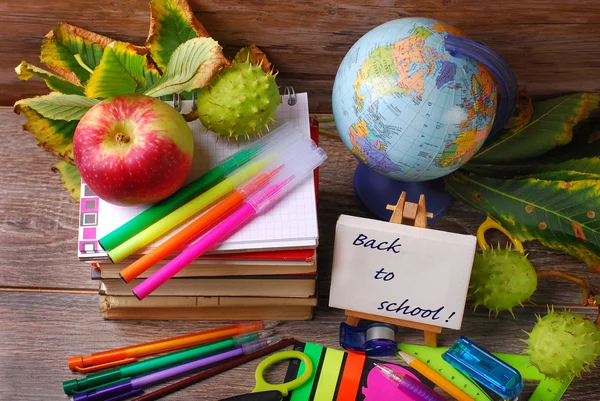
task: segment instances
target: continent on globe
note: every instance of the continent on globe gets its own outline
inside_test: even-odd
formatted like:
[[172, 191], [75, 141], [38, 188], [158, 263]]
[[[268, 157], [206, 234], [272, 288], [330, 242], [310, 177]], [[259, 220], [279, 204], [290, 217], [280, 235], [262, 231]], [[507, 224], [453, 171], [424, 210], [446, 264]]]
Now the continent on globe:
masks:
[[425, 45], [425, 40], [433, 33], [424, 27], [417, 27], [411, 35], [407, 38], [396, 42], [393, 46], [393, 55], [394, 63], [398, 72], [398, 86], [407, 90], [416, 102], [420, 102], [425, 89], [425, 76], [429, 76], [434, 72], [436, 59], [446, 60], [446, 58], [437, 53], [432, 47]]
[[[445, 147], [439, 162], [441, 167], [449, 167], [463, 164], [469, 160], [483, 144], [491, 128], [492, 123], [495, 110], [490, 108], [490, 104], [495, 104], [494, 84], [489, 73], [483, 73], [472, 74], [471, 85], [471, 97], [475, 99], [473, 103], [471, 99], [465, 98], [463, 102], [463, 108], [466, 110], [467, 118], [461, 122], [460, 130], [464, 130], [452, 142]], [[488, 97], [493, 96], [493, 99]]]
[[387, 173], [400, 170], [400, 167], [387, 157], [385, 151], [385, 147], [381, 145], [378, 139], [373, 142], [369, 140], [369, 135], [368, 124], [364, 121], [360, 121], [351, 128], [350, 139], [353, 145], [351, 150], [361, 161], [367, 165], [374, 166], [378, 172]]
[[334, 83], [332, 103], [335, 121], [341, 138], [357, 159], [373, 170], [394, 179], [409, 181], [426, 181], [450, 174], [471, 158], [483, 144], [490, 131], [495, 115], [497, 102], [496, 89], [492, 75], [486, 67], [471, 59], [454, 56], [445, 50], [444, 38], [446, 34], [467, 37], [458, 29], [435, 20], [423, 18], [405, 18], [388, 22], [368, 32], [354, 44], [342, 62]]
[[[391, 95], [392, 93], [407, 94], [407, 90], [397, 85], [398, 76], [392, 55], [392, 46], [382, 46], [373, 51], [363, 64], [355, 81], [355, 86], [356, 107], [360, 110], [364, 101], [367, 96], [359, 92], [367, 82], [372, 88], [373, 93], [370, 97], [370, 102], [376, 102], [379, 97]], [[374, 76], [379, 78], [375, 80], [370, 79]]]
[[439, 74], [436, 79], [436, 87], [439, 89], [446, 84], [453, 81], [456, 73], [456, 64], [451, 62], [447, 60], [443, 60], [441, 70]]

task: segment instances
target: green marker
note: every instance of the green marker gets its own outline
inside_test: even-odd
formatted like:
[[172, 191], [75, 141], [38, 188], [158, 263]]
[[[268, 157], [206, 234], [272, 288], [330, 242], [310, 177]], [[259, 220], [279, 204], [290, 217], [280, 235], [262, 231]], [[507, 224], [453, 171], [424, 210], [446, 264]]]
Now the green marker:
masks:
[[261, 172], [273, 160], [273, 156], [266, 155], [254, 159], [237, 170], [215, 186], [204, 192], [175, 210], [113, 249], [108, 252], [108, 256], [114, 263], [118, 263], [145, 246], [151, 243], [210, 206]]
[[219, 165], [189, 184], [181, 188], [172, 195], [155, 204], [99, 240], [100, 245], [107, 252], [115, 248], [156, 222], [223, 180], [231, 173], [274, 145], [281, 142], [288, 142], [293, 143], [301, 137], [299, 131], [295, 129], [291, 123], [286, 123], [269, 134], [226, 159]]
[[268, 337], [273, 332], [270, 330], [265, 330], [199, 346], [168, 354], [121, 367], [90, 375], [82, 379], [74, 379], [66, 381], [62, 383], [65, 394], [72, 395], [78, 392], [86, 391], [90, 391], [95, 388], [127, 378], [137, 376], [194, 360], [210, 356], [227, 351], [249, 342], [254, 341], [260, 338]]

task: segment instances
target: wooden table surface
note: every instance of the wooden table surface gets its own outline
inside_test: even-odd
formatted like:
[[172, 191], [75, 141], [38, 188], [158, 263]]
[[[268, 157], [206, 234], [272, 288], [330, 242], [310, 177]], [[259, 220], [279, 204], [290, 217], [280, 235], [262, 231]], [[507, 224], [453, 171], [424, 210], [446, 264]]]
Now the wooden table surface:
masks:
[[[232, 56], [240, 47], [255, 43], [264, 51], [279, 70], [278, 83], [282, 87], [290, 85], [308, 92], [311, 112], [330, 113], [333, 81], [341, 61], [353, 44], [369, 30], [390, 20], [407, 17], [424, 17], [436, 19], [457, 27], [472, 39], [488, 47], [502, 57], [516, 74], [520, 88], [535, 96], [544, 96], [579, 91], [600, 91], [600, 2], [596, 0], [504, 0], [500, 1], [464, 0], [338, 0], [334, 1], [312, 0], [188, 0], [196, 16], [215, 40], [223, 46], [227, 55]], [[9, 106], [19, 99], [49, 92], [41, 80], [32, 79], [26, 83], [19, 80], [13, 70], [23, 59], [39, 67], [45, 67], [39, 61], [40, 48], [43, 37], [58, 23], [63, 21], [112, 38], [140, 45], [144, 44], [148, 34], [149, 11], [148, 0], [65, 0], [52, 2], [52, 6], [42, 7], [39, 0], [0, 1], [0, 88], [0, 105]]]
[[[78, 260], [75, 252], [78, 206], [61, 187], [59, 176], [49, 171], [56, 159], [37, 147], [30, 134], [21, 132], [22, 118], [13, 114], [10, 109], [0, 109], [0, 159], [2, 166], [0, 173], [0, 330], [0, 400], [65, 400], [60, 382], [76, 377], [66, 367], [67, 356], [85, 354], [210, 328], [221, 324], [213, 322], [143, 321], [103, 321], [98, 310], [97, 285], [89, 279], [90, 267]], [[341, 213], [366, 217], [352, 193], [352, 177], [356, 162], [339, 139], [321, 135], [321, 143], [330, 158], [321, 169], [318, 213], [320, 230], [319, 263], [319, 303], [312, 321], [283, 323], [278, 330], [283, 334], [337, 349], [338, 326], [343, 319], [342, 311], [329, 308], [327, 304], [335, 223]], [[516, 311], [516, 319], [504, 312], [495, 320], [483, 308], [476, 312], [468, 305], [461, 331], [445, 330], [440, 337], [440, 346], [449, 346], [462, 334], [492, 351], [517, 353], [523, 350], [524, 330], [531, 331], [536, 313], [545, 312], [547, 302], [559, 305], [575, 305], [579, 303], [578, 287], [554, 280], [543, 280], [532, 300], [539, 306], [531, 305]], [[252, 389], [255, 361], [165, 398], [165, 400], [213, 400], [247, 392]], [[575, 259], [530, 242], [527, 247], [531, 261], [540, 269], [565, 269], [600, 286], [600, 276]], [[456, 202], [449, 213], [432, 228], [472, 235], [485, 217]], [[600, 368], [573, 383], [564, 397], [565, 401], [598, 400], [600, 391]], [[422, 344], [422, 338], [415, 330], [401, 329], [399, 335], [401, 341]], [[580, 312], [593, 316], [594, 309], [579, 308]]]

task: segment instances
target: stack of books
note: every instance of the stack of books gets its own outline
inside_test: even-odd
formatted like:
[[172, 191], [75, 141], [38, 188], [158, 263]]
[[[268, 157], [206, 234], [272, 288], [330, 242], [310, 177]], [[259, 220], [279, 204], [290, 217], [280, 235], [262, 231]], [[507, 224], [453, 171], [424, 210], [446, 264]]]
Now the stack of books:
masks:
[[[88, 186], [82, 183], [81, 194], [78, 254], [81, 261], [91, 262], [93, 279], [99, 282], [100, 310], [104, 319], [207, 320], [306, 320], [312, 318], [312, 311], [316, 303], [316, 293], [318, 228], [316, 210], [316, 173], [268, 212], [256, 218], [215, 248], [197, 259], [142, 301], [138, 300], [130, 290], [178, 254], [173, 254], [131, 282], [126, 284], [118, 275], [121, 270], [183, 228], [187, 223], [119, 263], [113, 263], [97, 241], [143, 211], [146, 207], [123, 207], [110, 204], [97, 197]], [[197, 120], [190, 124], [196, 142], [194, 164], [188, 181], [193, 180], [239, 149], [237, 145], [215, 140], [215, 134], [208, 132]], [[290, 121], [294, 122], [302, 132], [316, 140], [318, 136], [318, 122], [309, 119], [307, 94], [297, 94], [282, 97], [282, 103], [277, 112], [278, 125]]]

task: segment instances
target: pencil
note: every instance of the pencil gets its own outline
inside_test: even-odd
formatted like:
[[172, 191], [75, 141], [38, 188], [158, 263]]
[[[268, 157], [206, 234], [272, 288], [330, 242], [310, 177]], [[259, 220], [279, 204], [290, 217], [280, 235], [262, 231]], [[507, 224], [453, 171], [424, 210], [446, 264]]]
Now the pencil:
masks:
[[407, 364], [426, 377], [439, 387], [458, 401], [476, 401], [466, 394], [453, 384], [415, 357], [404, 352], [400, 351], [398, 353]]
[[245, 356], [235, 359], [199, 373], [177, 382], [132, 400], [133, 401], [153, 401], [179, 390], [183, 389], [189, 386], [248, 362], [266, 355], [275, 351], [291, 345], [295, 342], [294, 338], [286, 338], [275, 344], [263, 349]]

